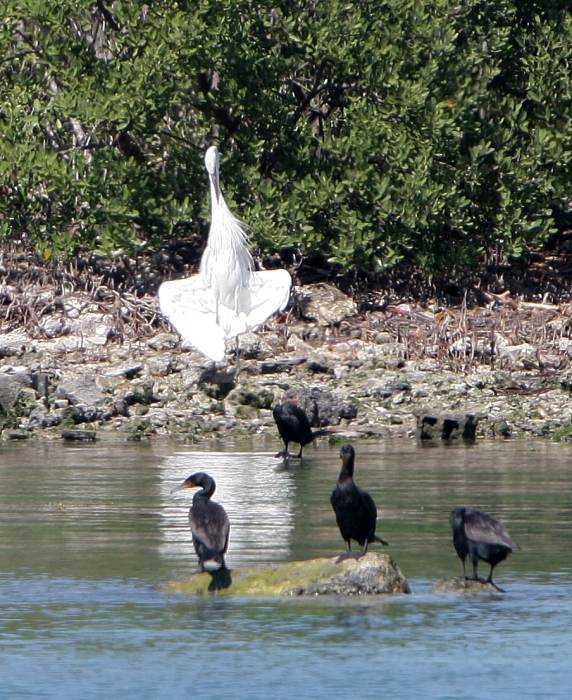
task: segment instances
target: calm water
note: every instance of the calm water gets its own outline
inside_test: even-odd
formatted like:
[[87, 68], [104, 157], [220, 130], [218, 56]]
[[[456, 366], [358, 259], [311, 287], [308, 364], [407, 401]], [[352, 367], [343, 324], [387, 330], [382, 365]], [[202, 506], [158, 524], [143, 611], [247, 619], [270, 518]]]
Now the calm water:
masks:
[[[263, 451], [246, 443], [210, 452], [139, 446], [0, 445], [0, 698], [254, 698], [437, 698], [568, 698], [572, 681], [570, 654], [572, 647], [572, 447], [542, 443], [485, 443], [469, 449], [463, 446], [421, 448], [411, 442], [357, 443], [356, 480], [374, 495], [382, 512], [381, 533], [411, 584], [415, 595], [372, 601], [193, 599], [161, 593], [160, 583], [185, 576], [197, 567], [187, 527], [188, 498], [173, 498], [171, 490], [193, 471], [208, 470], [218, 482], [216, 498], [226, 506], [232, 525], [228, 562], [231, 568], [258, 561], [333, 555], [344, 549], [328, 501], [339, 467], [338, 448], [325, 444], [308, 449], [305, 460], [285, 468], [271, 456], [279, 441]], [[443, 576], [456, 575], [461, 568], [452, 548], [447, 519], [450, 508], [462, 504], [476, 505], [502, 517], [522, 550], [497, 568], [496, 580], [508, 593], [467, 597], [431, 595], [431, 582]]]

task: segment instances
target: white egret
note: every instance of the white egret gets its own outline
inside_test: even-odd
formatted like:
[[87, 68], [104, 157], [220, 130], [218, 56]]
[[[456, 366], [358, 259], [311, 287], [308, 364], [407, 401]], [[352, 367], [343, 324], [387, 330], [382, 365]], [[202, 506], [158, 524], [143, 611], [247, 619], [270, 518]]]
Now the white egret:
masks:
[[287, 270], [254, 271], [254, 262], [248, 246], [248, 239], [244, 226], [230, 211], [223, 197], [219, 181], [219, 151], [213, 146], [206, 150], [205, 165], [209, 176], [211, 203], [211, 222], [207, 244], [202, 256], [199, 273], [186, 279], [164, 282], [159, 289], [159, 299], [161, 310], [183, 338], [212, 360], [219, 361], [224, 358], [226, 340], [255, 329], [274, 313], [285, 308], [289, 298], [291, 278]]

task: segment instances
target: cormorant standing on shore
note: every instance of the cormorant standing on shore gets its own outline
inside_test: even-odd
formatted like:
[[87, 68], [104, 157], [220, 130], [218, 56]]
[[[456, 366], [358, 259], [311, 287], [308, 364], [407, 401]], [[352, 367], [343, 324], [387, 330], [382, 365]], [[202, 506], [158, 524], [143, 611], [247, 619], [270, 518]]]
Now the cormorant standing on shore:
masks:
[[194, 494], [192, 505], [189, 511], [189, 520], [194, 548], [198, 557], [201, 571], [207, 571], [213, 574], [221, 570], [226, 570], [224, 556], [228, 547], [230, 527], [229, 520], [226, 512], [221, 505], [211, 500], [211, 496], [214, 494], [216, 486], [214, 479], [208, 474], [201, 472], [197, 472], [188, 477], [175, 491], [180, 491], [190, 488], [201, 487], [200, 491]]
[[[338, 561], [354, 556], [358, 558], [366, 554], [369, 543], [375, 541], [385, 545], [389, 543], [375, 535], [377, 516], [377, 507], [370, 494], [358, 487], [353, 480], [355, 455], [354, 448], [349, 444], [343, 446], [340, 451], [342, 466], [335, 489], [332, 493], [330, 501], [336, 516], [336, 520], [343, 538], [347, 544], [347, 552], [338, 557]], [[351, 551], [351, 539], [358, 542], [363, 548], [362, 553], [356, 556]]]
[[[489, 583], [502, 593], [502, 589], [495, 584], [492, 577], [494, 567], [503, 560], [517, 548], [504, 525], [497, 519], [485, 512], [470, 508], [461, 507], [455, 509], [451, 512], [449, 520], [453, 533], [453, 544], [463, 566], [463, 574], [466, 580], [465, 561], [468, 555], [473, 565], [473, 580]], [[479, 560], [487, 562], [491, 568], [488, 578], [484, 581], [478, 577], [477, 568]]]
[[284, 450], [279, 452], [274, 456], [287, 458], [291, 456], [288, 451], [288, 446], [291, 441], [300, 444], [300, 450], [296, 457], [301, 459], [303, 448], [317, 437], [329, 434], [333, 431], [328, 428], [313, 431], [311, 427], [310, 422], [303, 408], [298, 405], [299, 399], [299, 395], [297, 391], [293, 390], [289, 390], [284, 393], [282, 402], [273, 408], [273, 416], [284, 444]]

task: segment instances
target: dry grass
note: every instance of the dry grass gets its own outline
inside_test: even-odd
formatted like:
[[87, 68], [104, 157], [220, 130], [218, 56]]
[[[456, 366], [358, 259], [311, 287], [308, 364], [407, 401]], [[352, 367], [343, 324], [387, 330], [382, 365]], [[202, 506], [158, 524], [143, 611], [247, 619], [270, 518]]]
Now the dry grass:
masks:
[[[369, 290], [381, 301], [329, 329], [317, 329], [312, 341], [317, 346], [327, 337], [328, 343], [352, 337], [372, 342], [380, 332], [392, 339], [389, 346], [399, 359], [408, 360], [431, 358], [457, 371], [466, 372], [480, 364], [501, 368], [506, 362], [499, 357], [499, 344], [511, 346], [527, 344], [536, 349], [536, 357], [531, 360], [535, 367], [561, 369], [569, 365], [567, 346], [572, 344], [572, 303], [566, 301], [560, 304], [527, 301], [521, 296], [480, 292], [480, 304], [469, 304], [466, 290], [460, 303], [446, 305], [424, 295], [422, 302], [390, 303], [382, 298], [383, 291]], [[70, 264], [45, 264], [32, 255], [10, 255], [4, 252], [0, 261], [0, 331], [24, 330], [32, 339], [46, 337], [45, 322], [48, 317], [66, 320], [72, 299], [76, 307], [105, 315], [113, 331], [109, 339], [118, 342], [142, 340], [171, 327], [161, 315], [156, 294], [137, 295], [125, 284], [121, 290], [103, 276]], [[290, 333], [291, 323], [300, 321], [300, 311], [294, 303], [288, 313], [272, 324], [272, 331], [285, 347]], [[387, 343], [382, 352], [388, 353]]]

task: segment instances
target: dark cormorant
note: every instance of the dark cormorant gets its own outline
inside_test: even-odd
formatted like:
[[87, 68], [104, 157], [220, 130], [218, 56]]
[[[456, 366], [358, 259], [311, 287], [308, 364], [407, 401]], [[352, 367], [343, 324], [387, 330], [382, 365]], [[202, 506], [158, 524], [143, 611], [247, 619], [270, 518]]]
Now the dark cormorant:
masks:
[[[504, 525], [497, 519], [485, 512], [465, 507], [455, 509], [451, 512], [449, 520], [453, 533], [453, 543], [458, 556], [461, 560], [463, 568], [463, 574], [466, 579], [465, 561], [468, 555], [473, 565], [473, 580], [490, 583], [498, 590], [503, 591], [493, 581], [492, 576], [494, 567], [503, 560], [517, 548]], [[487, 562], [491, 568], [488, 578], [484, 581], [478, 577], [477, 568], [479, 560]]]
[[300, 444], [300, 450], [296, 457], [301, 459], [304, 446], [310, 443], [317, 437], [332, 433], [331, 429], [322, 429], [313, 431], [310, 425], [310, 422], [303, 408], [298, 405], [299, 395], [295, 390], [288, 390], [284, 394], [282, 403], [274, 407], [273, 412], [273, 416], [284, 444], [284, 450], [277, 453], [275, 457], [289, 457], [288, 446], [291, 441]]
[[189, 520], [191, 529], [193, 545], [198, 557], [201, 570], [212, 573], [226, 568], [224, 557], [228, 547], [230, 526], [227, 514], [223, 507], [217, 503], [210, 500], [215, 491], [216, 485], [214, 479], [206, 473], [198, 472], [188, 477], [175, 491], [179, 491], [190, 488], [202, 487], [200, 491], [194, 494], [192, 505], [189, 512]]
[[348, 551], [338, 557], [338, 561], [348, 557], [355, 556], [351, 551], [351, 540], [353, 539], [363, 546], [363, 552], [356, 557], [360, 557], [366, 554], [369, 543], [375, 541], [385, 545], [389, 543], [375, 535], [377, 516], [377, 507], [372, 497], [365, 491], [359, 488], [353, 480], [355, 453], [354, 448], [350, 445], [344, 445], [340, 451], [342, 466], [338, 479], [336, 487], [332, 493], [330, 501], [336, 516], [336, 520], [343, 538], [347, 542]]

